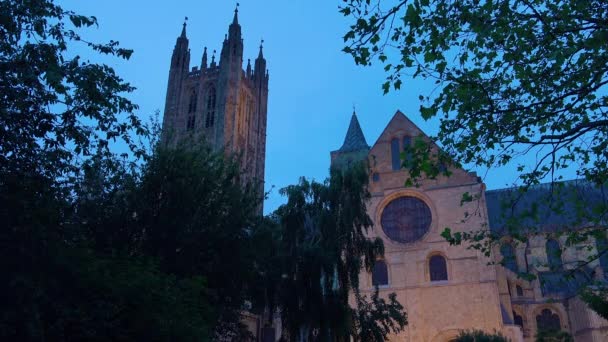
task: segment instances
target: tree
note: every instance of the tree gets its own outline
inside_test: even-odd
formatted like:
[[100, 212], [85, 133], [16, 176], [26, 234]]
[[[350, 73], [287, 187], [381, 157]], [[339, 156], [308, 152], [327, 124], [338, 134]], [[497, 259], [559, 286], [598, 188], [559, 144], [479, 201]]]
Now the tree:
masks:
[[10, 1], [0, 2], [0, 189], [0, 265], [3, 271], [3, 280], [0, 284], [0, 300], [3, 304], [0, 319], [0, 339], [20, 341], [43, 340], [200, 340], [210, 337], [208, 295], [205, 291], [205, 282], [201, 277], [179, 278], [160, 270], [155, 260], [138, 252], [137, 240], [114, 234], [104, 235], [125, 227], [124, 215], [132, 212], [120, 212], [127, 194], [137, 179], [131, 168], [125, 167], [132, 159], [118, 158], [111, 153], [110, 142], [121, 138], [136, 158], [145, 152], [135, 143], [137, 136], [147, 132], [133, 111], [138, 108], [125, 97], [133, 88], [116, 75], [110, 66], [84, 61], [73, 54], [72, 45], [81, 43], [98, 53], [128, 58], [132, 52], [119, 47], [117, 42], [101, 44], [86, 41], [76, 32], [78, 28], [97, 25], [96, 19], [65, 10], [48, 0]]
[[[608, 80], [608, 53], [605, 43], [608, 33], [608, 5], [602, 1], [549, 1], [541, 0], [489, 1], [413, 0], [393, 1], [345, 0], [339, 12], [352, 19], [352, 24], [344, 37], [344, 51], [352, 56], [356, 64], [367, 65], [377, 61], [383, 64], [388, 77], [383, 86], [384, 92], [400, 89], [405, 77], [421, 78], [435, 81], [435, 93], [420, 95], [420, 112], [424, 119], [439, 118], [439, 133], [434, 139], [442, 148], [431, 164], [425, 154], [432, 150], [429, 145], [417, 144], [413, 152], [416, 156], [405, 165], [413, 179], [421, 176], [434, 177], [441, 173], [450, 173], [437, 166], [447, 161], [457, 165], [489, 168], [503, 166], [514, 162], [519, 157], [528, 156], [517, 162], [520, 192], [507, 207], [514, 204], [532, 186], [548, 179], [558, 189], [565, 169], [575, 169], [577, 176], [596, 188], [604, 187], [608, 180], [608, 96], [606, 92]], [[604, 199], [589, 204], [588, 210], [578, 210], [576, 231], [562, 231], [557, 234], [567, 234], [568, 244], [593, 243], [593, 237], [606, 234], [605, 226], [608, 202]], [[453, 243], [471, 239], [475, 246], [487, 252], [500, 237], [481, 227], [479, 231], [453, 237], [448, 230], [445, 235]], [[563, 210], [563, 200], [552, 193], [548, 200], [550, 210]], [[509, 233], [525, 242], [526, 236], [513, 224]], [[606, 250], [599, 250], [580, 264], [586, 264], [604, 254]], [[463, 193], [463, 200], [473, 200], [479, 196]], [[534, 215], [534, 211], [527, 211], [525, 215]], [[486, 238], [490, 243], [478, 243]]]
[[[398, 333], [407, 322], [403, 309], [394, 295], [390, 295], [388, 303], [376, 293], [369, 300], [359, 292], [359, 276], [362, 269], [370, 271], [376, 259], [383, 254], [384, 248], [381, 239], [368, 239], [365, 234], [371, 225], [371, 219], [367, 216], [365, 203], [370, 196], [366, 189], [368, 176], [362, 164], [347, 170], [332, 169], [328, 180], [324, 183], [310, 182], [302, 178], [298, 184], [280, 190], [289, 200], [274, 213], [280, 227], [280, 237], [277, 256], [282, 266], [276, 300], [287, 335], [293, 341], [348, 341], [351, 336], [356, 340], [375, 341], [384, 340], [389, 333]], [[355, 300], [355, 306], [351, 307], [349, 301], [353, 295]]]
[[469, 330], [465, 331], [462, 331], [454, 341], [457, 342], [508, 342], [509, 340], [500, 333], [494, 334], [490, 334], [480, 330]]
[[255, 185], [242, 181], [239, 165], [235, 158], [212, 152], [209, 147], [202, 144], [192, 147], [167, 148], [159, 146], [143, 168], [141, 179], [133, 193], [128, 224], [130, 231], [139, 233], [139, 245], [143, 254], [158, 259], [161, 270], [180, 278], [204, 277], [209, 303], [214, 310], [210, 323], [214, 332], [223, 336], [242, 332], [240, 320], [245, 301], [250, 299], [250, 285], [256, 278], [256, 251], [259, 246], [252, 245], [252, 240], [259, 228], [261, 218], [256, 214], [261, 196], [256, 191]]

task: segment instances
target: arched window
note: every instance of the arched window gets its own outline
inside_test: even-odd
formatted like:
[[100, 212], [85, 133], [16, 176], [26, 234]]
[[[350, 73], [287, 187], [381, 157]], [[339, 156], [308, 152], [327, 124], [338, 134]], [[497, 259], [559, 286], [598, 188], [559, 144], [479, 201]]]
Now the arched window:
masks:
[[446, 261], [444, 257], [440, 255], [433, 255], [429, 260], [429, 265], [430, 281], [439, 281], [448, 280], [447, 269]]
[[523, 317], [519, 315], [514, 311], [513, 310], [514, 324], [520, 326], [523, 330]]
[[195, 91], [196, 90], [192, 90], [189, 101], [188, 112], [189, 113], [195, 112], [196, 111], [197, 103], [197, 95]]
[[500, 251], [503, 257], [503, 263], [504, 267], [516, 273], [518, 272], [518, 268], [516, 259], [513, 246], [511, 244], [507, 243], [503, 243], [501, 246]]
[[548, 264], [551, 270], [561, 270], [563, 267], [561, 256], [561, 249], [559, 243], [553, 239], [549, 239], [546, 243], [546, 252], [547, 256]]
[[386, 263], [382, 260], [377, 260], [374, 265], [372, 271], [372, 285], [377, 286], [389, 285], [388, 284], [388, 269]]
[[392, 169], [395, 170], [400, 170], [401, 166], [400, 152], [399, 147], [399, 141], [396, 137], [391, 140], [391, 149], [392, 165]]
[[411, 137], [407, 136], [404, 136], [403, 138], [403, 142], [404, 160], [406, 166], [407, 166], [411, 163], [412, 155], [411, 151], [408, 150], [411, 148]]
[[522, 297], [523, 297], [524, 293], [523, 295], [523, 289], [520, 285], [516, 285], [516, 292], [517, 296]]
[[561, 324], [559, 316], [555, 313], [554, 313], [549, 309], [543, 309], [540, 314], [536, 316], [537, 328], [538, 331], [557, 331], [561, 330]]
[[599, 259], [600, 267], [602, 268], [604, 275], [605, 278], [608, 279], [608, 242], [603, 232], [601, 236], [596, 237], [596, 247], [597, 251], [599, 254]]
[[211, 87], [208, 92], [207, 99], [207, 114], [205, 123], [205, 127], [212, 127], [214, 124], [215, 115], [216, 103], [216, 91], [214, 87]]

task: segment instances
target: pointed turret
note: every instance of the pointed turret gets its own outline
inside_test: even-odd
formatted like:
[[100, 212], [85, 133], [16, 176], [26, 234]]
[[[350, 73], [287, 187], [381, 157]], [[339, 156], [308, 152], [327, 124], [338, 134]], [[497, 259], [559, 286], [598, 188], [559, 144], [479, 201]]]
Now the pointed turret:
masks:
[[238, 25], [238, 8], [239, 4], [237, 2], [236, 7], [234, 11], [234, 15], [232, 25]]
[[184, 22], [183, 25], [182, 31], [180, 37], [181, 38], [186, 38], [186, 31], [187, 21], [187, 17], [186, 17]]
[[370, 147], [367, 143], [363, 133], [356, 115], [355, 111], [353, 111], [350, 122], [344, 142], [340, 149], [337, 151], [342, 152], [348, 152], [355, 151], [363, 149], [369, 149]]
[[266, 60], [264, 59], [263, 52], [263, 46], [264, 40], [262, 39], [260, 43], [258, 56], [255, 61], [254, 78], [259, 84], [260, 84], [264, 83], [267, 77], [266, 76]]
[[217, 67], [216, 66], [215, 56], [216, 50], [213, 50], [211, 61], [210, 67], [213, 68]]
[[242, 70], [243, 43], [241, 36], [241, 27], [238, 22], [238, 8], [239, 4], [237, 3], [232, 23], [229, 26], [228, 34], [224, 41], [220, 57], [220, 66], [225, 66], [229, 64], [233, 65], [230, 69], [236, 70], [237, 68]]
[[201, 70], [206, 69], [207, 67], [207, 47], [204, 47], [204, 50], [201, 63]]
[[355, 111], [353, 110], [349, 126], [343, 143], [340, 149], [331, 152], [331, 163], [332, 167], [340, 168], [349, 167], [355, 163], [362, 161], [366, 159], [370, 149], [370, 147], [367, 143], [361, 128]]
[[188, 47], [189, 43], [186, 34], [186, 27], [188, 18], [186, 16], [180, 36], [176, 39], [176, 43], [173, 51], [172, 60], [172, 68], [184, 69], [187, 71], [189, 67], [189, 60], [190, 56]]
[[[187, 78], [190, 59], [189, 43], [186, 34], [186, 27], [187, 17], [186, 17], [180, 34], [177, 38], [172, 54], [168, 80], [167, 91], [163, 124], [163, 131], [168, 132], [176, 128], [175, 117], [179, 110], [179, 100], [181, 96], [183, 81]], [[168, 133], [162, 138], [168, 143]]]
[[247, 78], [251, 78], [252, 74], [252, 70], [251, 66], [250, 59], [248, 59], [247, 64], [246, 70], [246, 74]]

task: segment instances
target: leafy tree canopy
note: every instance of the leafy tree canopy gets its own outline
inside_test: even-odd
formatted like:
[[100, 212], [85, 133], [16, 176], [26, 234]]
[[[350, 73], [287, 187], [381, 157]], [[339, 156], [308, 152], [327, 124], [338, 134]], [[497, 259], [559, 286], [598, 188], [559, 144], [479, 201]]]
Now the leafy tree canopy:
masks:
[[400, 88], [404, 79], [410, 77], [434, 80], [437, 85], [434, 95], [420, 95], [422, 118], [440, 117], [440, 128], [437, 140], [454, 159], [461, 163], [490, 167], [507, 164], [518, 154], [538, 152], [537, 163], [533, 167], [519, 166], [524, 184], [533, 184], [574, 164], [577, 168], [577, 175], [599, 185], [608, 181], [607, 162], [608, 96], [606, 92], [608, 56], [605, 44], [608, 34], [608, 23], [605, 19], [608, 7], [604, 1], [547, 1], [543, 0], [487, 1], [416, 0], [394, 1], [346, 0], [339, 11], [353, 20], [344, 38], [346, 45], [344, 51], [352, 55], [356, 63], [364, 65], [377, 61], [383, 64], [387, 73], [387, 81], [383, 86], [384, 92]]

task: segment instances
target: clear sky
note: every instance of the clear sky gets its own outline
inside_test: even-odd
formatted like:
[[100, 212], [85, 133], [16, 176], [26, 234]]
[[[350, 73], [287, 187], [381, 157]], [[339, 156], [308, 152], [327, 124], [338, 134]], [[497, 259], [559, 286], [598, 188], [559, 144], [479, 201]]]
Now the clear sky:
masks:
[[[418, 96], [433, 91], [432, 81], [405, 81], [401, 91], [383, 95], [381, 88], [385, 75], [381, 66], [363, 67], [355, 65], [351, 57], [342, 52], [343, 38], [349, 23], [338, 11], [339, 0], [240, 0], [239, 16], [244, 42], [244, 61], [256, 58], [260, 39], [264, 39], [264, 52], [270, 76], [269, 87], [266, 168], [266, 189], [271, 192], [265, 204], [265, 213], [275, 210], [284, 200], [278, 193], [278, 189], [297, 182], [300, 176], [322, 180], [328, 175], [330, 151], [341, 147], [354, 106], [368, 144], [373, 144], [398, 108], [430, 136], [437, 133], [437, 122], [421, 120]], [[123, 62], [116, 59], [102, 59], [117, 70], [118, 74], [137, 88], [130, 98], [140, 106], [141, 117], [145, 118], [164, 108], [170, 58], [175, 41], [181, 30], [184, 17], [188, 17], [187, 35], [190, 43], [192, 66], [199, 65], [204, 45], [210, 50], [220, 50], [237, 1], [217, 0], [157, 1], [127, 0], [84, 1], [80, 0], [57, 1], [66, 9], [98, 17], [99, 28], [86, 30], [83, 35], [91, 40], [100, 41], [118, 40], [122, 47], [134, 49], [134, 54], [129, 61]], [[503, 169], [489, 172], [478, 170], [489, 189], [501, 188], [513, 183], [517, 176], [514, 171]]]

